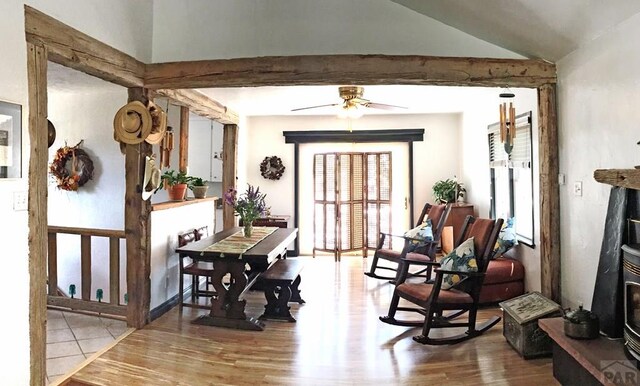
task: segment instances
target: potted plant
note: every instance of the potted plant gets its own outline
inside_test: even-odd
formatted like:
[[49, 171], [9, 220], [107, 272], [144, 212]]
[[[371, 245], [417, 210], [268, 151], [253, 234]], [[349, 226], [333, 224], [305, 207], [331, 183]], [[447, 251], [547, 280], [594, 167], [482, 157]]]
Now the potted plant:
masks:
[[207, 190], [209, 186], [207, 185], [206, 181], [201, 178], [197, 177], [189, 177], [189, 188], [193, 193], [195, 198], [205, 198]]
[[433, 186], [433, 194], [435, 199], [438, 204], [449, 203], [453, 203], [459, 198], [463, 198], [466, 191], [463, 184], [454, 179], [448, 179], [437, 181]]
[[176, 201], [180, 201], [184, 200], [186, 191], [189, 183], [189, 178], [185, 172], [177, 172], [174, 170], [168, 170], [163, 173], [162, 178], [164, 182], [164, 186], [168, 193], [170, 200]]

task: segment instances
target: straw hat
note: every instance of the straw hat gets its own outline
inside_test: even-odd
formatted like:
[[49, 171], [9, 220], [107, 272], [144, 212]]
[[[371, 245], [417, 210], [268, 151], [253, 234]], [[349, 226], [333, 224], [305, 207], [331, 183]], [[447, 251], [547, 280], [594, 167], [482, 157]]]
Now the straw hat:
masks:
[[147, 200], [153, 195], [160, 185], [161, 181], [161, 177], [160, 170], [155, 166], [155, 160], [152, 155], [151, 157], [146, 155], [145, 170], [142, 189], [142, 199]]
[[146, 137], [145, 142], [152, 144], [157, 144], [161, 142], [164, 136], [167, 129], [167, 115], [164, 110], [152, 101], [148, 101], [148, 111], [150, 112], [152, 119], [152, 124], [151, 133]]
[[138, 144], [145, 140], [151, 131], [152, 125], [152, 119], [151, 115], [144, 104], [138, 101], [133, 101], [119, 109], [114, 118], [114, 140], [128, 144]]

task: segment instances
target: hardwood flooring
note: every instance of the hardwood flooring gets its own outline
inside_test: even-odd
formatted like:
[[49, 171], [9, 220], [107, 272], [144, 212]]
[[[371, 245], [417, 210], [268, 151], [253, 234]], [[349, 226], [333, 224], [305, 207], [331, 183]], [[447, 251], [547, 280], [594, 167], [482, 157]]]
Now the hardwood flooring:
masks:
[[[267, 321], [265, 331], [258, 332], [194, 325], [189, 322], [206, 311], [188, 308], [181, 312], [177, 307], [143, 329], [136, 331], [72, 376], [68, 384], [113, 385], [365, 385], [372, 384], [395, 385], [558, 385], [552, 375], [552, 366], [549, 358], [524, 361], [503, 339], [501, 323], [480, 337], [452, 346], [423, 346], [410, 339], [420, 330], [387, 325], [378, 321], [378, 316], [385, 314], [393, 289], [392, 285], [363, 275], [367, 261], [360, 258], [345, 256], [341, 263], [334, 263], [332, 257], [302, 258], [306, 265], [302, 273], [301, 294], [307, 304], [291, 306], [298, 323]], [[247, 315], [257, 316], [262, 313], [265, 300], [261, 292], [251, 291], [247, 296]], [[483, 309], [479, 317], [481, 321], [500, 312], [498, 308]]]

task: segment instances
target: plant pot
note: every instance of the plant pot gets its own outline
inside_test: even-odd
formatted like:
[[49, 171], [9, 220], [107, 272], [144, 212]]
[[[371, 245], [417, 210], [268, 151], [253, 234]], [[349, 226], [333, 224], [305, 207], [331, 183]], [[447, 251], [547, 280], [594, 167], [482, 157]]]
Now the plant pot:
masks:
[[169, 200], [176, 201], [182, 201], [184, 200], [187, 188], [187, 184], [174, 184], [176, 185], [169, 186], [167, 187], [168, 197], [169, 195]]
[[191, 189], [195, 198], [199, 199], [201, 198], [205, 198], [207, 190], [208, 190], [208, 186], [204, 185], [206, 186], [193, 186]]

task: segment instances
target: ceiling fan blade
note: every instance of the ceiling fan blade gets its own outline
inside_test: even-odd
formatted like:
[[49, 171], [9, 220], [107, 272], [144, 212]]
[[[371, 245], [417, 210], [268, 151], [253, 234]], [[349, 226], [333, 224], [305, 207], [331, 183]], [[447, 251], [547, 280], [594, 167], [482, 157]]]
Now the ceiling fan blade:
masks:
[[369, 103], [364, 104], [365, 107], [377, 109], [388, 110], [396, 110], [407, 109], [407, 107], [393, 105], [378, 103], [373, 102], [369, 102]]
[[340, 103], [332, 103], [334, 104], [329, 104], [313, 106], [298, 108], [290, 110], [293, 111], [291, 112], [318, 108], [325, 107], [338, 106], [342, 104]]

